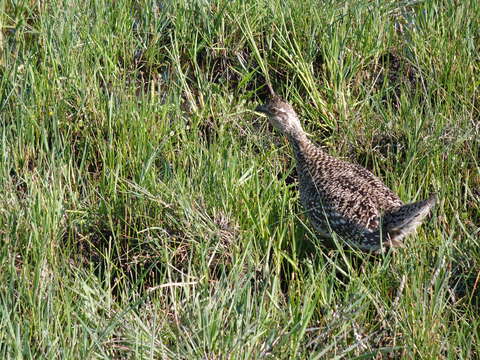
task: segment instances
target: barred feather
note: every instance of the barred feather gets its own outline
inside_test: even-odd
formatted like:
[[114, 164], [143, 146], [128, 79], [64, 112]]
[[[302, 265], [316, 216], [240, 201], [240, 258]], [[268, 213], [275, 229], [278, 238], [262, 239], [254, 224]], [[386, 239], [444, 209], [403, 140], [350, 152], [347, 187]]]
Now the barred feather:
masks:
[[331, 156], [315, 145], [308, 139], [293, 108], [277, 97], [273, 97], [267, 104], [257, 107], [257, 111], [267, 114], [273, 125], [287, 136], [292, 146], [297, 164], [301, 202], [314, 227], [321, 236], [330, 238], [333, 231], [351, 245], [362, 250], [380, 252], [389, 247], [401, 247], [403, 238], [414, 231], [428, 214], [435, 203], [435, 195], [426, 200], [405, 205], [398, 196], [369, 171], [361, 166], [344, 161]]

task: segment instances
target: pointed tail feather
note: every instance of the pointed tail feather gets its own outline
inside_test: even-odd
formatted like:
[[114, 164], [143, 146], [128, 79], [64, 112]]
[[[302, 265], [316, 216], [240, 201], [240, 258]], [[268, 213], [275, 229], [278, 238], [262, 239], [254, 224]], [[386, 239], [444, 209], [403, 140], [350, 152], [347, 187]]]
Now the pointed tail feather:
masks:
[[385, 214], [382, 219], [384, 232], [388, 233], [391, 243], [399, 243], [406, 236], [414, 231], [419, 226], [435, 204], [436, 200], [436, 194], [432, 194], [428, 199], [405, 205], [395, 209]]

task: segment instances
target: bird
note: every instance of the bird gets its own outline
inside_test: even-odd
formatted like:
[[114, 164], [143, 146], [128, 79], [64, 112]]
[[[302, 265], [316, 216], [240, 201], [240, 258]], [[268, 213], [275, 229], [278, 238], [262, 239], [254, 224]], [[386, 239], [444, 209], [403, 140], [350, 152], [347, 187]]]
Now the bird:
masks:
[[431, 211], [435, 204], [437, 197], [434, 193], [424, 200], [406, 204], [378, 178], [362, 166], [333, 157], [309, 140], [293, 107], [275, 94], [268, 99], [266, 103], [255, 108], [256, 112], [267, 116], [271, 124], [289, 139], [296, 162], [301, 203], [316, 232], [321, 238], [332, 239], [333, 232], [353, 248], [370, 253], [384, 253], [390, 248], [404, 247], [403, 241], [406, 236], [413, 233]]

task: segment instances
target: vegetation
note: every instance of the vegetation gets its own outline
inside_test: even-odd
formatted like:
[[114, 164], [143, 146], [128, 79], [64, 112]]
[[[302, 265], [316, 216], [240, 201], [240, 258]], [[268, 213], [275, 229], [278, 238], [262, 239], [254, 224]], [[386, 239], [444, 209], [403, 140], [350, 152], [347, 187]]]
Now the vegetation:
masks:
[[[1, 358], [52, 359], [126, 358], [130, 359], [381, 358], [466, 359], [480, 357], [480, 164], [480, 105], [479, 98], [480, 3], [476, 0], [385, 1], [349, 0], [311, 1], [275, 0], [251, 2], [222, 0], [146, 1], [5, 0], [0, 6], [0, 349]], [[268, 93], [265, 81], [270, 81], [277, 92], [294, 104], [313, 139], [335, 155], [363, 165], [381, 177], [405, 201], [419, 200], [436, 191], [440, 200], [430, 220], [397, 252], [377, 257], [337, 246], [329, 249], [313, 234], [298, 202], [294, 165], [287, 142], [253, 111]]]

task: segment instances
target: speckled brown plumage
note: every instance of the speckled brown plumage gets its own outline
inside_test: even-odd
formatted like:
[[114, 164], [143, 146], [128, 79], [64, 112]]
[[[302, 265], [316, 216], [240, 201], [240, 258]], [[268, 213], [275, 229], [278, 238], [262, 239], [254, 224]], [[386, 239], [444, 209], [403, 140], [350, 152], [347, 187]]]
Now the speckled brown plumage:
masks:
[[433, 194], [429, 199], [406, 205], [372, 173], [360, 166], [332, 157], [311, 142], [307, 137], [293, 108], [275, 96], [268, 102], [255, 110], [266, 114], [274, 126], [287, 136], [292, 146], [297, 164], [301, 202], [314, 227], [321, 236], [330, 238], [333, 231], [353, 246], [366, 251], [381, 252], [388, 247], [402, 247], [402, 239], [415, 230], [430, 211], [436, 201]]

